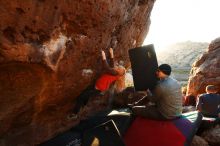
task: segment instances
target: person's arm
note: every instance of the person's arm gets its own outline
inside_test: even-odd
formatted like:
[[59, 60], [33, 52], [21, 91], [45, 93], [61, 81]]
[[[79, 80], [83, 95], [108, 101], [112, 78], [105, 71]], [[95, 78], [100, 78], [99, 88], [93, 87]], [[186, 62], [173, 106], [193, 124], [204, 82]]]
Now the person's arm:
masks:
[[118, 75], [118, 73], [115, 69], [114, 71], [114, 68], [111, 68], [108, 63], [106, 59], [106, 56], [104, 51], [102, 51], [102, 61], [103, 67], [105, 71], [106, 72], [113, 75]]
[[189, 101], [189, 97], [187, 96], [185, 96], [184, 99], [183, 106], [188, 106]]
[[148, 90], [147, 91], [147, 97], [146, 97], [149, 101], [154, 102], [155, 102], [159, 99], [157, 98], [161, 96], [160, 85], [158, 84], [155, 88], [152, 93]]

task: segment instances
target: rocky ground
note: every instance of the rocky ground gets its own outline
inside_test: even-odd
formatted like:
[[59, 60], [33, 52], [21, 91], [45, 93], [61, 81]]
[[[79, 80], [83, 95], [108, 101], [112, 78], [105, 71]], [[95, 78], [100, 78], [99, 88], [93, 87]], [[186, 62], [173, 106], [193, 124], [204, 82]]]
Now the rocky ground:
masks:
[[194, 136], [191, 146], [219, 146], [220, 144], [220, 126], [218, 125], [205, 131], [199, 136], [197, 135]]

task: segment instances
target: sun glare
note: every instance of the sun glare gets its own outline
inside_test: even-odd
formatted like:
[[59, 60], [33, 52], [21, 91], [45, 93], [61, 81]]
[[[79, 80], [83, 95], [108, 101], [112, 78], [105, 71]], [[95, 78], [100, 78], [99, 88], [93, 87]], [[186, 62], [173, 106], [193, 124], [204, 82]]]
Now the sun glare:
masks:
[[219, 30], [220, 23], [220, 19], [218, 19], [220, 14], [220, 10], [219, 8], [220, 4], [220, 0], [156, 0], [154, 7], [151, 13], [151, 23], [149, 32], [143, 44], [143, 45], [150, 44], [154, 44], [156, 50], [160, 51], [166, 48], [166, 46], [170, 45], [174, 43], [186, 41], [191, 40], [189, 41], [204, 42], [209, 42], [214, 39], [220, 36], [220, 28]]

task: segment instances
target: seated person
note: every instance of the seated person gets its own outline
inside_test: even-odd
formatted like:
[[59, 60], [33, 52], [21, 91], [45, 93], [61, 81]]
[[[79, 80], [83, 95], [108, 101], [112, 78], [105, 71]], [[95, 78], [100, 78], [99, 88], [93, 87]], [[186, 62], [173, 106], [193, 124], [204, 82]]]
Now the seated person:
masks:
[[206, 93], [204, 94], [200, 94], [202, 95], [198, 96], [198, 102], [196, 106], [196, 109], [201, 112], [204, 116], [208, 117], [212, 117], [214, 118], [219, 116], [220, 112], [220, 96], [218, 93], [217, 95], [217, 90], [216, 86], [212, 85], [208, 85], [207, 87], [206, 85]]
[[156, 71], [157, 76], [160, 80], [156, 86], [154, 90], [152, 95], [147, 94], [146, 99], [147, 99], [156, 104], [152, 104], [143, 107], [137, 106], [132, 107], [132, 108], [134, 115], [141, 116], [150, 119], [157, 120], [161, 120], [174, 119], [178, 117], [182, 114], [182, 102], [181, 87], [179, 83], [174, 79], [170, 77], [171, 72], [171, 68], [170, 65], [166, 64], [161, 64], [163, 65], [160, 65], [157, 72]]
[[191, 94], [189, 95], [188, 95], [184, 97], [185, 99], [184, 98], [183, 109], [183, 113], [187, 112], [194, 111], [196, 110], [196, 106], [195, 108], [196, 104], [196, 97]]
[[104, 51], [102, 51], [102, 62], [104, 69], [103, 68], [103, 73], [96, 81], [94, 85], [91, 85], [88, 87], [77, 97], [75, 106], [73, 110], [73, 114], [69, 115], [68, 119], [75, 119], [78, 117], [77, 114], [83, 106], [85, 106], [91, 97], [94, 97], [102, 94], [108, 90], [109, 90], [110, 86], [115, 83], [115, 89], [116, 93], [119, 92], [121, 92], [125, 87], [125, 73], [126, 71], [124, 67], [122, 66], [115, 66], [114, 64], [114, 60], [113, 49], [111, 48], [109, 49], [110, 55], [110, 63], [109, 65], [106, 59], [106, 56]]
[[185, 99], [183, 105], [186, 106], [196, 106], [196, 97], [191, 94], [186, 96], [185, 95]]

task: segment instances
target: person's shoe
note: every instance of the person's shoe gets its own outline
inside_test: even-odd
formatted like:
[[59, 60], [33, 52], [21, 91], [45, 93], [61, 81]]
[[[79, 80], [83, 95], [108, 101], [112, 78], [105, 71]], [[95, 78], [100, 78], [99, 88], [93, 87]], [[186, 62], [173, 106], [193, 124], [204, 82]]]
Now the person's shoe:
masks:
[[78, 115], [73, 113], [67, 116], [68, 121], [69, 120], [74, 120], [78, 118]]

